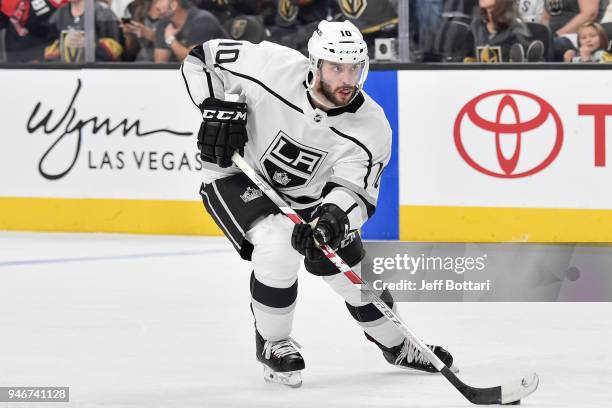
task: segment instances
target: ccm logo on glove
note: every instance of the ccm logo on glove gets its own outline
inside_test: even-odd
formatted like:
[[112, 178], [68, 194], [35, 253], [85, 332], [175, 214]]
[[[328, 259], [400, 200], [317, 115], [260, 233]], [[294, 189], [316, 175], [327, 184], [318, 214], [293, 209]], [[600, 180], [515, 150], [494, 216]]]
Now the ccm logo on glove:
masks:
[[246, 111], [223, 111], [217, 110], [205, 109], [202, 114], [203, 119], [216, 119], [220, 121], [242, 121], [246, 122], [247, 118], [247, 114]]

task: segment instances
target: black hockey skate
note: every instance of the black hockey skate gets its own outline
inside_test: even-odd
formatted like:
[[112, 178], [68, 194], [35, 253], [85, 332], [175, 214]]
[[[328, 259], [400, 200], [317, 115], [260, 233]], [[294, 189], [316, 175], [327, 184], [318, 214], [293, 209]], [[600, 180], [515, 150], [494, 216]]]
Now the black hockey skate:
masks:
[[[387, 362], [399, 368], [406, 369], [413, 369], [433, 373], [437, 372], [436, 368], [432, 365], [416, 346], [406, 339], [400, 344], [394, 347], [388, 348], [378, 342], [370, 336], [366, 334], [367, 338], [375, 343], [382, 350], [383, 355]], [[459, 372], [458, 368], [453, 365], [453, 357], [449, 352], [440, 346], [432, 345], [427, 345], [442, 362], [454, 373]]]
[[305, 368], [304, 360], [301, 354], [296, 350], [295, 346], [302, 348], [299, 344], [291, 338], [283, 339], [279, 341], [266, 341], [256, 329], [256, 358], [263, 364], [264, 370], [264, 380], [268, 382], [278, 383], [295, 388], [302, 386], [301, 370]]

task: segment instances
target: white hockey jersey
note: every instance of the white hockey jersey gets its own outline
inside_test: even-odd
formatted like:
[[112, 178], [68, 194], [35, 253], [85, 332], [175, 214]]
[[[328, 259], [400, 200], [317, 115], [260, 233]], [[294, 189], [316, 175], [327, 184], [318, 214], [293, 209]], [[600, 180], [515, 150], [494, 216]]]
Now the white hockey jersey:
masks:
[[[211, 40], [193, 49], [181, 66], [181, 72], [191, 99], [198, 108], [209, 95], [224, 100], [226, 94], [238, 95], [239, 100], [246, 102], [248, 115], [247, 124], [248, 140], [244, 152], [245, 160], [271, 183], [296, 210], [324, 203], [335, 203], [348, 214], [351, 229], [358, 229], [375, 210], [382, 171], [387, 164], [391, 153], [391, 130], [382, 108], [362, 91], [347, 107], [323, 111], [315, 107], [307, 91], [305, 79], [309, 64], [308, 59], [295, 50], [268, 42], [256, 43], [227, 40]], [[222, 169], [212, 163], [204, 163], [203, 176], [204, 183], [239, 172], [237, 167]]]

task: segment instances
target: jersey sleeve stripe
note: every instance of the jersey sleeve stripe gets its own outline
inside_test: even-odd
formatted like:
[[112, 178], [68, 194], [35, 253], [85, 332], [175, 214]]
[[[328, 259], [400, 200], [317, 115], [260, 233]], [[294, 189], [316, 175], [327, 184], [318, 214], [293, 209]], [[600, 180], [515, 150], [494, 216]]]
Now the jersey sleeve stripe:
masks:
[[347, 189], [355, 195], [356, 201], [362, 208], [362, 212], [365, 208], [365, 213], [367, 213], [369, 218], [374, 214], [376, 207], [374, 204], [367, 199], [368, 196], [365, 190], [362, 189], [358, 186], [352, 184], [343, 179], [336, 177], [332, 176], [326, 184], [323, 189], [322, 194], [324, 196], [328, 194], [332, 189], [337, 188], [343, 188]]
[[[210, 47], [208, 45], [205, 49], [203, 44], [202, 47], [202, 51], [203, 53], [202, 60], [205, 65], [204, 71], [205, 73], [206, 78], [210, 96], [214, 98], [216, 96], [214, 92], [213, 83], [211, 75], [209, 71], [206, 67], [206, 58], [208, 55], [212, 67], [212, 56], [210, 51]], [[225, 99], [223, 98], [225, 97], [221, 98], [219, 99]]]
[[362, 199], [355, 193], [344, 187], [335, 187], [326, 194], [324, 199], [323, 204], [331, 203], [336, 205], [345, 212], [349, 221], [350, 230], [355, 230], [360, 228], [368, 218], [368, 211]]
[[215, 96], [212, 84], [212, 79], [210, 73], [205, 69], [204, 68], [208, 86], [209, 89], [209, 93], [211, 97], [215, 98], [217, 96]]
[[368, 185], [368, 181], [367, 181], [371, 171], [373, 158], [372, 154], [369, 150], [365, 145], [355, 138], [345, 134], [339, 131], [333, 127], [330, 127], [331, 130], [339, 136], [352, 141], [353, 143], [357, 144], [360, 148], [364, 150], [368, 158], [368, 165], [366, 173], [364, 177], [364, 189], [367, 189]]
[[377, 188], [379, 187], [380, 182], [380, 178], [384, 169], [384, 166], [382, 162], [377, 164], [379, 165], [379, 169], [374, 180], [374, 187]]
[[354, 209], [358, 207], [358, 203], [356, 202], [346, 210], [346, 214], [349, 215]]
[[202, 68], [205, 74], [209, 93], [210, 97], [215, 97], [212, 81], [211, 75], [206, 67], [206, 53], [203, 45], [200, 45], [193, 48], [190, 52], [186, 59], [188, 61], [196, 65], [202, 66]]
[[336, 186], [340, 187], [344, 187], [349, 190], [361, 197], [367, 204], [371, 205], [375, 205], [377, 199], [370, 194], [369, 195], [368, 191], [346, 179], [336, 176], [332, 175], [329, 179], [326, 185], [330, 185], [332, 188]]
[[[368, 214], [368, 209], [363, 200], [358, 194], [348, 188], [337, 185], [326, 193], [326, 198], [336, 195], [332, 193], [335, 191], [345, 193], [346, 195], [344, 200], [348, 200], [353, 201], [354, 205], [349, 205], [349, 208], [340, 206], [347, 214], [352, 210], [353, 210], [355, 205], [358, 205], [363, 215]], [[337, 194], [335, 198], [339, 198]], [[328, 200], [324, 200], [325, 203]], [[363, 223], [366, 220], [362, 220]], [[335, 201], [334, 199], [330, 201]]]
[[191, 93], [186, 77], [184, 73], [184, 66], [185, 65], [181, 64], [181, 74], [185, 84], [186, 89], [191, 100], [195, 106], [199, 109], [201, 109], [195, 101]]

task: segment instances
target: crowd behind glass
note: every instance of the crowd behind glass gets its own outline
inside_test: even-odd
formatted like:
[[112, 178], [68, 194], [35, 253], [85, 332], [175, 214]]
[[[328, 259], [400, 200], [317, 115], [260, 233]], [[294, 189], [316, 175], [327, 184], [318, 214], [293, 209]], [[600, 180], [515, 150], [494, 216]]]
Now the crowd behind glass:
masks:
[[[94, 29], [87, 26], [85, 16], [86, 0], [0, 0], [0, 63], [85, 63], [86, 29], [94, 33], [95, 61], [157, 63], [182, 61], [192, 47], [215, 37], [255, 42], [270, 41], [285, 45], [305, 53], [307, 40], [320, 20], [351, 20], [361, 31], [369, 46], [370, 57], [379, 62], [397, 62], [400, 30], [409, 31], [408, 47], [410, 62], [510, 63], [531, 62], [611, 62], [612, 10], [608, 0], [92, 0]], [[400, 24], [398, 16], [402, 7], [409, 8], [409, 24]]]

